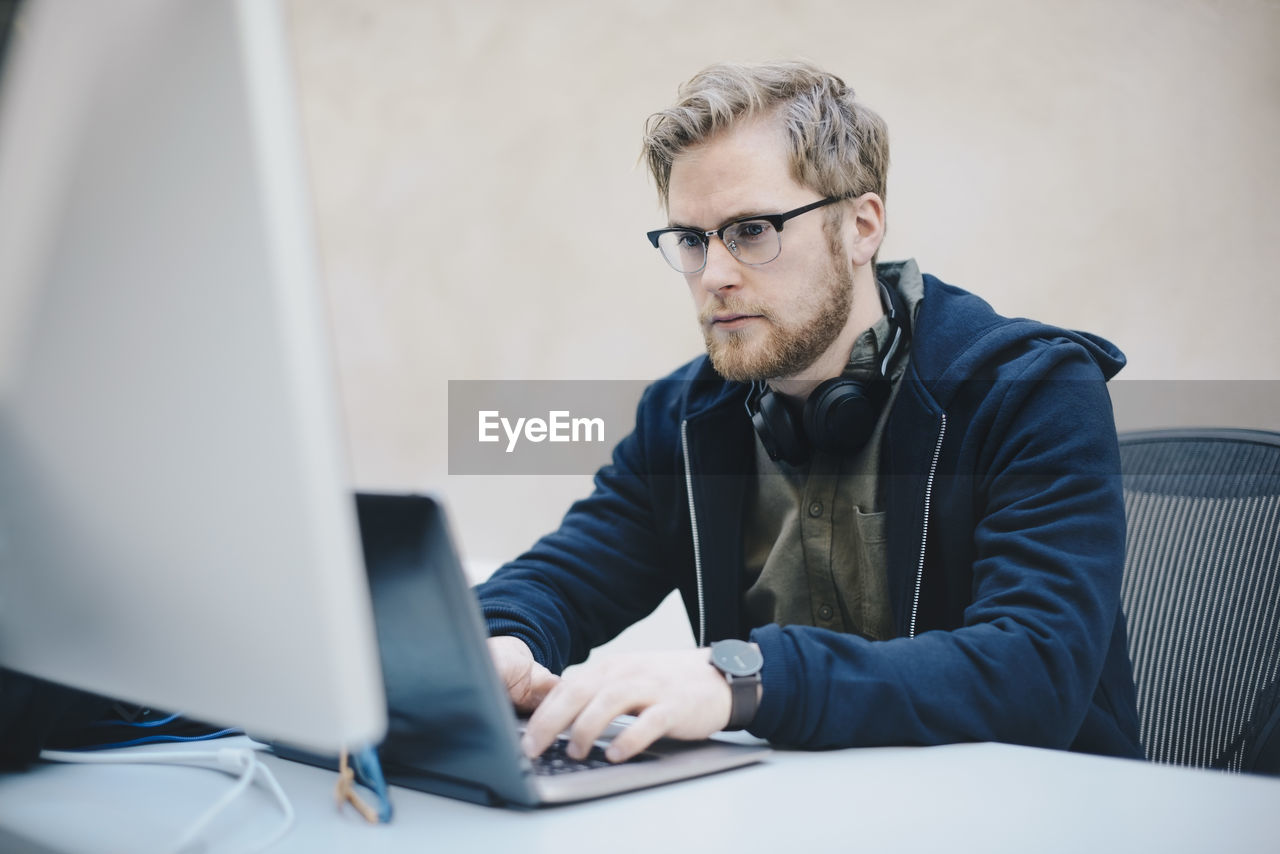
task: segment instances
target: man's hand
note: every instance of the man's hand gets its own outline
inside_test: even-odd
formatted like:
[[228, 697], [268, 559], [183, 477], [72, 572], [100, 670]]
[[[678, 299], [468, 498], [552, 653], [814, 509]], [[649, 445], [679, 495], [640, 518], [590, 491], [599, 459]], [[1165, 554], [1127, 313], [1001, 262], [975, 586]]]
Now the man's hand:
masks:
[[526, 644], [517, 638], [508, 636], [497, 636], [488, 638], [488, 646], [491, 657], [513, 703], [520, 712], [527, 714], [537, 708], [544, 698], [559, 681], [558, 677], [536, 662]]
[[585, 758], [592, 745], [618, 714], [636, 714], [638, 719], [615, 738], [605, 752], [608, 759], [617, 763], [634, 756], [662, 736], [691, 740], [705, 738], [727, 726], [731, 709], [731, 692], [725, 677], [711, 665], [709, 648], [682, 651], [618, 654], [570, 668], [538, 707], [530, 719], [521, 747], [528, 756], [540, 755], [564, 730], [569, 730], [568, 754], [575, 759]]

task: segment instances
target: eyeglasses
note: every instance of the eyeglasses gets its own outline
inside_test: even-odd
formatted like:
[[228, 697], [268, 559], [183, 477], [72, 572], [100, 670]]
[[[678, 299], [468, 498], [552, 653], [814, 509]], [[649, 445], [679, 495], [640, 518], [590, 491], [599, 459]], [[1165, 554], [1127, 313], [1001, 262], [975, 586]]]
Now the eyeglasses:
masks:
[[779, 256], [781, 249], [780, 233], [786, 221], [813, 210], [844, 200], [847, 196], [826, 198], [781, 214], [755, 215], [734, 220], [717, 229], [706, 231], [682, 227], [667, 228], [648, 232], [647, 237], [654, 247], [659, 249], [670, 266], [682, 274], [698, 273], [705, 268], [710, 238], [718, 235], [733, 256], [748, 266], [758, 266], [771, 262]]

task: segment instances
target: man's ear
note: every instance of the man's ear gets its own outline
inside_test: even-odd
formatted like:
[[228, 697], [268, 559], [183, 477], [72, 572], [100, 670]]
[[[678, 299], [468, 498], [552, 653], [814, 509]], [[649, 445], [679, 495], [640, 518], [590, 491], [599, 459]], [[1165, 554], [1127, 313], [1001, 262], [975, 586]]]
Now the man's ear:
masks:
[[885, 234], [884, 205], [882, 199], [875, 192], [869, 192], [849, 201], [845, 217], [846, 237], [850, 260], [856, 266], [863, 266], [870, 263], [878, 251]]

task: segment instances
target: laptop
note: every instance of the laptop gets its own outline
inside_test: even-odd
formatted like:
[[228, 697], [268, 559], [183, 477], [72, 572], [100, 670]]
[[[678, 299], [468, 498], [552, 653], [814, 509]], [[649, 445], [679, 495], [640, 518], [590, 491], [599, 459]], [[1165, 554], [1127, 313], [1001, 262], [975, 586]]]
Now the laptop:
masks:
[[[663, 738], [633, 760], [616, 765], [605, 761], [601, 747], [626, 725], [626, 717], [615, 720], [586, 761], [575, 761], [563, 754], [564, 740], [533, 761], [519, 749], [520, 723], [489, 656], [485, 624], [452, 543], [443, 506], [428, 496], [358, 493], [355, 500], [370, 589], [388, 707], [389, 730], [378, 752], [387, 783], [484, 804], [528, 807], [575, 802], [713, 773], [757, 762], [769, 753], [768, 747], [711, 740], [693, 743]], [[273, 743], [273, 751], [284, 757], [335, 768], [335, 761]]]

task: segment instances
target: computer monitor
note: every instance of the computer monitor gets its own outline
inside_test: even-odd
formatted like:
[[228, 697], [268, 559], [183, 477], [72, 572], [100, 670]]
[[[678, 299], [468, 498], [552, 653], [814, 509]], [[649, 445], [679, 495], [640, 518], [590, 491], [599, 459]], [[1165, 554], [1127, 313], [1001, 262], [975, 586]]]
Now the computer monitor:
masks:
[[76, 687], [326, 750], [379, 740], [385, 728], [385, 705], [334, 387], [283, 21], [276, 3], [263, 0], [130, 0], [108, 3], [40, 0], [19, 8], [0, 87], [0, 664]]

